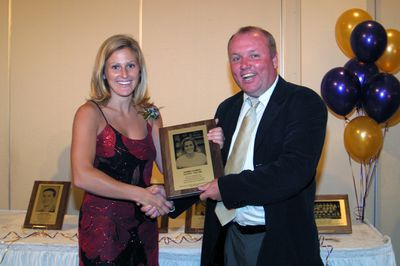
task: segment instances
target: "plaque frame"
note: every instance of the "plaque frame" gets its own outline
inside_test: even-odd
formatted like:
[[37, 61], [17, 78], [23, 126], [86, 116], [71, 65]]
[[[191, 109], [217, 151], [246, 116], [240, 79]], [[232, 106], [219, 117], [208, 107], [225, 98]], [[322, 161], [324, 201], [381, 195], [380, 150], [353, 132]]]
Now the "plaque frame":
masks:
[[159, 233], [168, 233], [168, 231], [169, 217], [166, 215], [162, 215], [164, 216], [158, 216], [157, 219]]
[[322, 234], [348, 234], [352, 233], [351, 219], [350, 215], [348, 198], [348, 194], [333, 194], [329, 195], [316, 195], [314, 207], [314, 213], [315, 219], [317, 226], [318, 232]]
[[186, 211], [185, 224], [185, 228], [184, 232], [190, 234], [202, 234], [204, 230], [204, 225], [206, 206], [206, 201], [199, 201], [194, 204]]
[[[215, 178], [223, 175], [223, 168], [221, 156], [220, 145], [208, 140], [207, 136], [207, 132], [217, 126], [214, 119], [195, 122], [160, 128], [160, 139], [165, 190], [168, 199], [182, 198], [200, 194], [200, 191], [196, 188], [200, 185], [210, 182]], [[178, 158], [183, 149], [180, 142], [189, 137], [195, 140], [194, 146], [202, 146], [201, 152], [206, 159], [206, 162], [199, 165], [187, 166], [178, 168], [179, 164]]]
[[[71, 182], [61, 181], [44, 181], [36, 180], [34, 183], [31, 195], [27, 212], [25, 218], [23, 227], [26, 228], [50, 230], [59, 230], [62, 228], [64, 217], [66, 211], [69, 193]], [[52, 207], [46, 206], [45, 197], [52, 197], [49, 200], [53, 202]]]

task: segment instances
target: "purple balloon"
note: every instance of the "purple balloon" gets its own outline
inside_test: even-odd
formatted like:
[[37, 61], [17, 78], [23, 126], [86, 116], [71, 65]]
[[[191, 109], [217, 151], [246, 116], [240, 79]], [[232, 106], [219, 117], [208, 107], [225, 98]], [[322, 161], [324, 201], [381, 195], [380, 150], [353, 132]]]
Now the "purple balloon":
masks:
[[360, 61], [355, 58], [349, 60], [343, 67], [350, 71], [356, 75], [360, 82], [361, 88], [374, 76], [379, 73], [379, 70], [375, 63], [365, 63]]
[[382, 123], [386, 121], [396, 112], [400, 105], [400, 83], [397, 78], [390, 74], [384, 73], [380, 73], [374, 77], [366, 84], [362, 94], [362, 104], [364, 109], [368, 116], [375, 120], [378, 123]]
[[330, 109], [334, 112], [339, 115], [344, 116], [348, 114], [352, 111], [356, 104], [359, 100], [361, 95], [361, 86], [359, 81], [357, 77], [351, 72], [343, 67], [336, 67], [327, 72], [323, 78], [321, 84], [321, 93], [322, 97]]
[[350, 37], [351, 47], [353, 51], [356, 56], [360, 61], [370, 63], [374, 62], [382, 55], [386, 48], [387, 42], [387, 34], [383, 26], [375, 21], [369, 20], [360, 23], [354, 28], [352, 32]]

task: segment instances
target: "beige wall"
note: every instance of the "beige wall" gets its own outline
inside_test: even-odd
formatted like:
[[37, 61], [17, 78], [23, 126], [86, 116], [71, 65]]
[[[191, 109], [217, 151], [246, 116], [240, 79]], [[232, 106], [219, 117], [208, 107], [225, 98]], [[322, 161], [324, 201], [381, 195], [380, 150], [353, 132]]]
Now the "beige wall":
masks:
[[[105, 38], [116, 33], [127, 33], [139, 36], [139, 0], [119, 0], [117, 5], [105, 0], [96, 0], [84, 1], [76, 0], [64, 1], [42, 0], [38, 1], [12, 0], [12, 9], [10, 86], [11, 152], [10, 159], [11, 179], [11, 209], [26, 209], [34, 180], [70, 180], [70, 165], [69, 160], [72, 119], [76, 108], [83, 103], [88, 94], [91, 70], [98, 47]], [[74, 189], [69, 206], [70, 213], [78, 208], [81, 193]]]
[[8, 19], [9, 8], [8, 4], [8, 0], [0, 0], [0, 185], [0, 208], [9, 208], [9, 142], [9, 108], [10, 104], [9, 97], [9, 79], [8, 60], [9, 56], [8, 47], [9, 49], [8, 40], [8, 30], [9, 26]]
[[[232, 94], [232, 87], [227, 62], [226, 43], [232, 33], [242, 25], [249, 24], [258, 25], [270, 29], [280, 41], [280, 1], [252, 0], [248, 2], [253, 8], [252, 13], [242, 14], [242, 0], [218, 1], [211, 0], [197, 1], [184, 1], [180, 0], [162, 1], [151, 1], [145, 0], [143, 11], [143, 47], [149, 67], [149, 77], [151, 92], [156, 103], [163, 107], [162, 112], [165, 125], [170, 125], [212, 118], [218, 103]], [[222, 17], [221, 14], [230, 14]]]
[[[341, 13], [350, 8], [358, 7], [366, 10], [386, 27], [400, 29], [397, 12], [399, 5], [396, 0], [321, 0], [247, 0], [245, 6], [243, 0], [169, 0], [123, 0], [115, 1], [99, 0], [56, 0], [0, 0], [0, 156], [0, 182], [12, 186], [0, 186], [0, 208], [26, 209], [34, 180], [70, 180], [69, 158], [72, 119], [76, 108], [83, 103], [88, 94], [90, 74], [95, 54], [101, 42], [112, 33], [129, 33], [141, 40], [149, 71], [149, 87], [152, 98], [161, 109], [165, 125], [169, 125], [211, 118], [219, 102], [236, 91], [229, 73], [226, 55], [226, 41], [239, 26], [250, 24], [262, 26], [274, 33], [278, 43], [280, 59], [280, 73], [290, 81], [299, 82], [320, 92], [320, 83], [324, 74], [333, 67], [344, 65], [348, 59], [342, 54], [335, 41], [334, 26]], [[400, 125], [390, 129], [386, 137], [378, 174], [377, 193], [371, 192], [367, 214], [369, 220], [375, 222], [382, 232], [391, 236], [397, 253], [400, 249], [400, 218], [396, 206], [396, 193], [400, 188], [399, 168], [400, 162], [400, 149], [396, 141], [399, 136]], [[355, 206], [351, 171], [343, 144], [343, 121], [329, 114], [327, 139], [318, 173], [318, 194], [349, 194], [352, 210]], [[69, 213], [77, 213], [82, 192], [74, 189], [70, 198]], [[8, 6], [11, 2], [11, 46], [8, 52]], [[156, 172], [156, 179], [161, 179], [161, 175]], [[358, 174], [357, 164], [353, 173]]]

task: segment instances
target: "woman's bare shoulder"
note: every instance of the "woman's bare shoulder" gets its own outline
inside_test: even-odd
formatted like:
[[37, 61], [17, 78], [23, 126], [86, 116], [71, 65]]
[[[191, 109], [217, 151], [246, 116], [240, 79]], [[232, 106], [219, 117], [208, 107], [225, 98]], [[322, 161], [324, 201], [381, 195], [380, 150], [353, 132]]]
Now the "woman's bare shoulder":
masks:
[[93, 123], [97, 124], [101, 121], [102, 117], [101, 111], [100, 111], [98, 106], [96, 106], [96, 104], [91, 101], [87, 101], [79, 107], [78, 108], [75, 115], [75, 121], [77, 121], [91, 124]]

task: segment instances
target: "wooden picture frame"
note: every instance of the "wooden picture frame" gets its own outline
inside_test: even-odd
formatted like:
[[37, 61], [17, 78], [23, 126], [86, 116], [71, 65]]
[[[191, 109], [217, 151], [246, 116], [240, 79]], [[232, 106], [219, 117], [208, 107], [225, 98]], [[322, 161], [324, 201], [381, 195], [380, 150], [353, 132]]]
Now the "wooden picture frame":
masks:
[[352, 233], [351, 219], [350, 215], [348, 198], [348, 194], [334, 194], [330, 195], [316, 195], [314, 207], [314, 213], [315, 219], [317, 226], [318, 232], [322, 234], [347, 234]]
[[159, 233], [168, 233], [168, 223], [169, 219], [168, 215], [163, 215], [165, 216], [161, 216], [157, 217], [157, 220]]
[[26, 228], [40, 229], [59, 230], [62, 228], [63, 221], [66, 210], [69, 193], [71, 182], [55, 181], [35, 181], [33, 187], [23, 227]]
[[160, 136], [163, 170], [165, 188], [168, 199], [181, 198], [201, 194], [197, 187], [211, 181], [216, 177], [223, 175], [223, 169], [220, 149], [219, 145], [208, 140], [207, 134], [210, 129], [216, 127], [215, 120], [211, 119], [196, 122], [160, 128]]
[[196, 234], [202, 234], [204, 230], [204, 225], [206, 206], [206, 201], [198, 201], [198, 202], [194, 204], [186, 211], [185, 224], [185, 233]]

